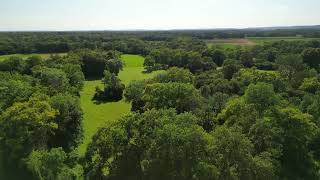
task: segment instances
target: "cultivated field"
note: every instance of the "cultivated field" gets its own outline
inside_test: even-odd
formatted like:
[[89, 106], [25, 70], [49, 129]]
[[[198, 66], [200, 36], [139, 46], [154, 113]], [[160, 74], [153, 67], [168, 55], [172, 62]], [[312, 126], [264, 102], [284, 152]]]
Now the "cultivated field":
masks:
[[231, 48], [247, 46], [262, 45], [266, 43], [270, 43], [278, 41], [305, 41], [316, 40], [320, 40], [320, 38], [314, 38], [294, 37], [247, 37], [249, 38], [237, 39], [217, 39], [205, 40], [205, 41], [208, 45], [209, 46], [215, 46], [225, 48]]
[[257, 44], [253, 42], [248, 39], [214, 39], [212, 40], [206, 40], [205, 42], [210, 46], [220, 46], [226, 48], [231, 48], [237, 46], [252, 46]]
[[271, 43], [277, 41], [305, 41], [316, 40], [320, 40], [320, 38], [312, 38], [296, 37], [248, 37], [247, 39], [252, 42], [258, 44], [270, 43], [271, 41]]
[[[117, 120], [120, 117], [130, 112], [131, 105], [123, 100], [117, 102], [113, 102], [100, 104], [96, 104], [92, 99], [94, 95], [96, 86], [102, 86], [101, 80], [96, 80], [92, 81], [86, 81], [83, 89], [81, 93], [81, 105], [84, 112], [84, 128], [85, 134], [84, 143], [79, 147], [79, 151], [82, 155], [85, 151], [87, 146], [90, 142], [92, 137], [101, 125], [110, 122]], [[125, 62], [125, 66], [123, 70], [119, 73], [119, 77], [126, 86], [129, 82], [133, 80], [140, 80], [150, 78], [160, 72], [155, 72], [148, 74], [143, 73], [144, 69], [143, 66], [144, 58], [140, 56], [136, 55], [123, 55], [122, 58]]]

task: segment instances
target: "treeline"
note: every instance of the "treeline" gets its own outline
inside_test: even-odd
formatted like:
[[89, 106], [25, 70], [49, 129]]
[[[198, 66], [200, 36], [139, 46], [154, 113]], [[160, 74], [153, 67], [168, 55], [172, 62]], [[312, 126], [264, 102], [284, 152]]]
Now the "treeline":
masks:
[[[217, 47], [206, 48], [207, 47], [197, 43], [194, 40], [190, 41], [184, 41], [178, 46], [171, 46], [171, 44], [152, 49], [148, 55], [146, 55], [146, 59], [144, 65], [147, 71], [151, 71], [161, 69], [166, 69], [170, 67], [181, 67], [189, 69], [192, 73], [207, 71], [205, 70], [215, 69], [217, 66], [220, 67], [225, 63], [233, 65], [238, 64], [248, 68], [253, 67], [263, 70], [275, 70], [276, 66], [275, 62], [278, 56], [287, 54], [302, 55], [311, 66], [312, 62], [311, 61], [317, 62], [317, 48], [320, 48], [320, 41], [315, 40], [309, 41], [292, 41], [294, 42], [280, 41], [260, 46], [246, 47], [240, 47], [229, 49], [224, 49]], [[315, 63], [312, 67], [318, 68]], [[187, 46], [183, 46], [184, 42]]]
[[213, 30], [184, 30], [162, 31], [111, 31], [65, 32], [0, 32], [0, 55], [22, 53], [22, 54], [35, 53], [62, 53], [78, 49], [86, 48], [93, 49], [98, 48], [108, 50], [117, 50], [124, 53], [139, 54], [144, 54], [148, 53], [149, 47], [157, 45], [158, 43], [165, 44], [168, 42], [173, 41], [179, 37], [204, 40], [220, 38], [220, 39], [233, 38], [258, 37], [287, 37], [291, 36], [314, 37], [320, 37], [320, 29], [316, 27], [313, 28], [301, 27], [300, 28], [290, 29], [235, 29]]

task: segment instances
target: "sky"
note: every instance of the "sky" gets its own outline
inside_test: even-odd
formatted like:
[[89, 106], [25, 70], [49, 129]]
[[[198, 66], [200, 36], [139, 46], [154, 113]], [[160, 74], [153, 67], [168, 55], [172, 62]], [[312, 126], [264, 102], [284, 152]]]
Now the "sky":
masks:
[[274, 26], [311, 25], [316, 25], [320, 24], [320, 0], [0, 0], [0, 31], [50, 31], [73, 30], [159, 30], [182, 29], [196, 29], [229, 28], [265, 27]]

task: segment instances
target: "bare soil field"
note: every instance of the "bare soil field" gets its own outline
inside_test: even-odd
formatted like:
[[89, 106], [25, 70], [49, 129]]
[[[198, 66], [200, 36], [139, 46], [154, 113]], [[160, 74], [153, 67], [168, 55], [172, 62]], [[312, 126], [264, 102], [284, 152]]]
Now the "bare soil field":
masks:
[[252, 46], [256, 45], [256, 43], [248, 39], [214, 39], [210, 40], [206, 40], [206, 43], [214, 45], [221, 45], [225, 44], [225, 45], [229, 44], [231, 45], [248, 46]]

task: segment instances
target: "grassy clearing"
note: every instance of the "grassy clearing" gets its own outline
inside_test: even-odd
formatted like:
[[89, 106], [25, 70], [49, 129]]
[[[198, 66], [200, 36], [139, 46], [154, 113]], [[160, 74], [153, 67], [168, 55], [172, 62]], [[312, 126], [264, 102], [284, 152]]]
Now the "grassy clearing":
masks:
[[[114, 102], [99, 104], [95, 104], [92, 100], [93, 94], [94, 96], [96, 86], [102, 86], [101, 80], [95, 80], [93, 81], [86, 81], [83, 89], [81, 93], [81, 105], [84, 112], [84, 126], [85, 136], [83, 144], [79, 146], [79, 151], [81, 154], [85, 153], [86, 147], [90, 142], [92, 137], [96, 132], [100, 126], [106, 123], [116, 121], [120, 117], [126, 114], [130, 113], [131, 105], [123, 100], [118, 102]], [[154, 75], [159, 72], [155, 72], [148, 74], [143, 73], [144, 68], [143, 67], [144, 58], [140, 56], [136, 55], [123, 55], [122, 58], [125, 62], [125, 66], [123, 70], [119, 73], [119, 77], [126, 86], [129, 82], [133, 80], [140, 80], [149, 78], [154, 76]]]
[[[8, 58], [14, 56], [23, 57], [21, 58], [25, 59], [32, 56], [39, 56], [43, 58], [43, 59], [47, 59], [49, 58], [51, 54], [13, 54], [9, 55], [1, 55], [0, 57], [0, 61]], [[56, 55], [65, 55], [65, 53], [59, 53]]]

